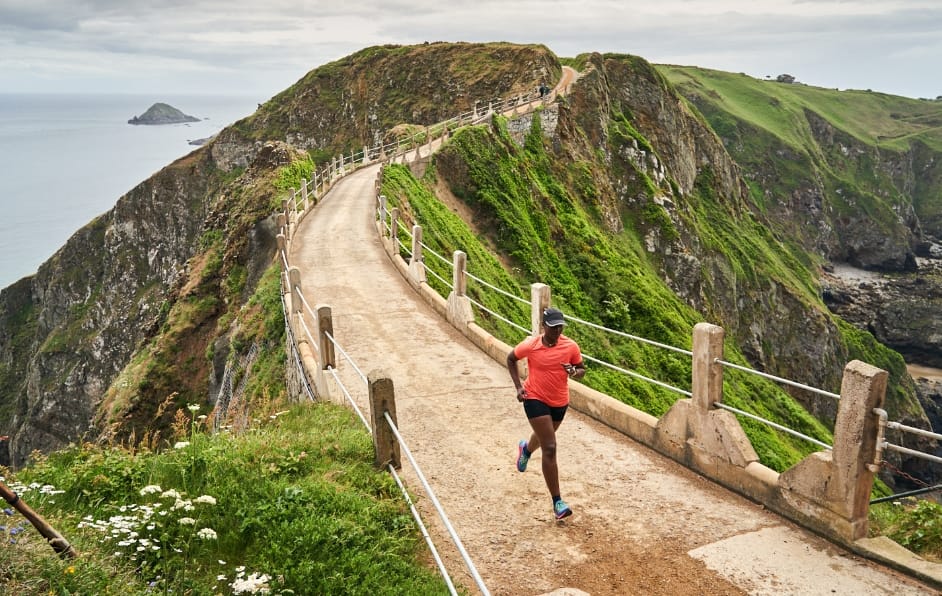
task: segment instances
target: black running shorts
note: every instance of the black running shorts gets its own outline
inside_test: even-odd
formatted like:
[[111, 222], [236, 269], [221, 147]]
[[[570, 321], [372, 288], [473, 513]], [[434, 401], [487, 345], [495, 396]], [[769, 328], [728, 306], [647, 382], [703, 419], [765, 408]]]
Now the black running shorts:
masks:
[[528, 419], [536, 418], [542, 416], [551, 416], [552, 420], [558, 422], [563, 420], [569, 405], [558, 407], [552, 407], [537, 399], [527, 399], [523, 401], [525, 413]]

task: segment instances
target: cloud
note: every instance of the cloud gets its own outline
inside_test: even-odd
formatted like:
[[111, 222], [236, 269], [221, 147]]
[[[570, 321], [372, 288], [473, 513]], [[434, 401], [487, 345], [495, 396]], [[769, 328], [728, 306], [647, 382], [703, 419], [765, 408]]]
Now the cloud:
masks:
[[503, 41], [545, 44], [559, 55], [570, 56], [589, 51], [632, 53], [654, 62], [682, 63], [761, 76], [790, 72], [804, 81], [831, 87], [871, 88], [901, 94], [935, 96], [942, 92], [930, 77], [942, 57], [938, 31], [942, 30], [942, 8], [933, 0], [721, 0], [610, 1], [518, 0], [380, 2], [369, 0], [353, 3], [277, 0], [171, 0], [157, 3], [150, 0], [0, 0], [0, 89], [24, 91], [72, 90], [77, 91], [242, 91], [268, 98], [320, 65], [374, 44], [416, 44], [425, 41]]

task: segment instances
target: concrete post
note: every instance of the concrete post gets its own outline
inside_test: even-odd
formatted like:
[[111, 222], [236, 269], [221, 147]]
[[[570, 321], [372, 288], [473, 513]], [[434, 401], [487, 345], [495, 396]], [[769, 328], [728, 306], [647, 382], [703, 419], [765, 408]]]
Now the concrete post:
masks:
[[308, 181], [302, 177], [301, 182], [301, 192], [303, 204], [302, 211], [305, 212], [308, 210], [309, 202], [309, 198]]
[[450, 293], [447, 300], [447, 319], [456, 327], [463, 330], [467, 328], [468, 324], [474, 321], [470, 300], [466, 295], [466, 253], [456, 250], [453, 254], [453, 289]]
[[287, 244], [285, 235], [283, 233], [279, 233], [276, 237], [277, 248], [279, 253], [278, 258], [281, 262], [282, 258], [282, 254], [286, 255], [284, 259], [286, 262], [287, 248]]
[[401, 468], [399, 443], [386, 420], [384, 414], [388, 412], [391, 419], [397, 424], [394, 388], [392, 380], [382, 370], [374, 370], [368, 375], [370, 410], [374, 449], [374, 466], [383, 470], [388, 464], [392, 464], [397, 470]]
[[[289, 270], [289, 282], [291, 290], [291, 300], [290, 311], [292, 315], [299, 313], [302, 309], [301, 290], [301, 278], [299, 268], [292, 266]], [[299, 330], [295, 328], [295, 332], [297, 336]]]
[[381, 227], [381, 235], [385, 237], [385, 225], [387, 209], [387, 198], [385, 195], [381, 195], [378, 197], [379, 205], [379, 220]]
[[848, 512], [851, 523], [861, 527], [859, 538], [867, 535], [869, 502], [874, 476], [868, 465], [873, 463], [877, 447], [879, 419], [873, 412], [874, 408], [882, 408], [888, 379], [888, 372], [854, 359], [846, 365], [842, 381], [841, 392], [835, 424], [832, 457], [834, 468], [834, 496], [843, 500], [842, 508]]
[[318, 365], [321, 370], [332, 368], [336, 369], [336, 360], [334, 343], [329, 338], [333, 337], [332, 316], [332, 311], [330, 306], [326, 305], [317, 305], [316, 309], [317, 321], [317, 331], [319, 360]]
[[867, 536], [869, 500], [874, 476], [868, 465], [873, 462], [876, 455], [879, 419], [872, 409], [883, 406], [888, 376], [887, 372], [865, 363], [855, 360], [845, 366], [834, 430], [833, 450], [813, 453], [778, 477], [783, 498], [809, 526], [826, 534], [833, 534], [849, 543]]
[[295, 221], [293, 208], [288, 208], [292, 200], [286, 199], [282, 199], [281, 204], [282, 210], [282, 214], [284, 217], [285, 225], [288, 231], [286, 235], [290, 239], [292, 238], [295, 230]]
[[702, 322], [695, 325], [693, 331], [692, 384], [693, 404], [699, 411], [710, 411], [716, 403], [722, 402], [723, 384], [723, 366], [715, 360], [723, 358], [723, 344], [725, 332], [723, 328], [709, 323]]
[[[316, 394], [322, 399], [327, 399], [333, 401], [331, 393], [332, 384], [328, 383], [324, 371], [330, 369], [336, 369], [336, 360], [334, 344], [327, 335], [333, 336], [332, 317], [331, 307], [324, 305], [316, 305], [315, 335], [317, 344], [316, 349], [316, 360], [312, 370], [307, 372], [312, 376]], [[339, 398], [340, 404], [343, 398]]]
[[366, 145], [364, 145], [363, 150], [363, 155], [362, 164], [366, 166], [369, 162], [369, 147]]
[[392, 247], [398, 254], [398, 222], [400, 214], [400, 208], [396, 207], [391, 210], [390, 217], [389, 237], [392, 242]]
[[541, 331], [542, 319], [542, 312], [551, 305], [551, 288], [545, 284], [539, 282], [531, 284], [531, 327], [532, 335], [539, 335]]
[[412, 244], [411, 251], [412, 255], [409, 264], [409, 272], [415, 282], [420, 283], [427, 283], [427, 275], [424, 263], [422, 249], [422, 227], [416, 224], [412, 229]]
[[466, 294], [467, 283], [465, 274], [466, 270], [466, 262], [467, 256], [463, 251], [457, 250], [453, 252], [453, 290], [456, 295], [463, 298]]
[[[290, 293], [290, 286], [286, 264], [287, 260], [287, 244], [286, 239], [283, 233], [279, 233], [276, 238], [277, 245], [279, 253], [278, 258], [282, 264], [281, 279], [282, 297]], [[286, 255], [283, 259], [282, 255]]]

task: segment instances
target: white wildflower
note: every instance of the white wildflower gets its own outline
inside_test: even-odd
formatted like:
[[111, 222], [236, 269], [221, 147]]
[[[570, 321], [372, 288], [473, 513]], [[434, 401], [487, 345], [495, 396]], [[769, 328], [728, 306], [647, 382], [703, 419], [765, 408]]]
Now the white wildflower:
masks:
[[188, 512], [193, 510], [194, 508], [190, 500], [177, 499], [174, 504], [171, 508], [171, 511], [181, 509]]
[[180, 493], [173, 489], [169, 489], [161, 494], [161, 498], [167, 498], [180, 499], [181, 497]]
[[139, 491], [141, 496], [145, 496], [149, 494], [157, 493], [161, 493], [163, 491], [159, 485], [147, 485]]
[[183, 517], [178, 520], [179, 524], [186, 525], [193, 525], [197, 522], [194, 518], [188, 517]]
[[192, 404], [188, 406], [187, 405], [188, 410], [195, 413], [195, 412], [199, 411], [200, 407], [198, 404]]
[[213, 540], [217, 539], [217, 533], [213, 529], [209, 528], [201, 528], [197, 533], [198, 537], [204, 540]]
[[202, 495], [195, 499], [196, 503], [212, 505], [216, 505], [217, 502], [215, 498], [209, 495]]
[[269, 588], [267, 584], [271, 577], [266, 574], [253, 573], [244, 579], [237, 579], [230, 585], [234, 594], [241, 594], [245, 593], [254, 594], [260, 593], [265, 594], [269, 593]]
[[174, 444], [174, 449], [182, 449], [187, 447], [191, 444], [190, 443], [189, 441], [180, 441]]

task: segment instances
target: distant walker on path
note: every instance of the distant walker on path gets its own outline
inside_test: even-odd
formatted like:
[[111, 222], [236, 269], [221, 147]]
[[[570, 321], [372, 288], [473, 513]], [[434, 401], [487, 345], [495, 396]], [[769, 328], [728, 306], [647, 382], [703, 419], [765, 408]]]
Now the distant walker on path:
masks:
[[[571, 508], [561, 499], [556, 456], [556, 432], [563, 420], [569, 404], [568, 378], [580, 379], [586, 374], [580, 348], [576, 342], [562, 334], [563, 327], [566, 323], [562, 312], [554, 308], [546, 308], [542, 314], [542, 334], [522, 340], [507, 356], [507, 367], [515, 387], [517, 400], [523, 403], [525, 412], [533, 432], [528, 440], [521, 440], [518, 445], [518, 454], [516, 465], [519, 472], [525, 472], [531, 454], [542, 447], [542, 470], [547, 487], [552, 497], [555, 517], [560, 520], [573, 514]], [[529, 374], [525, 382], [521, 383], [517, 362], [527, 358]]]

